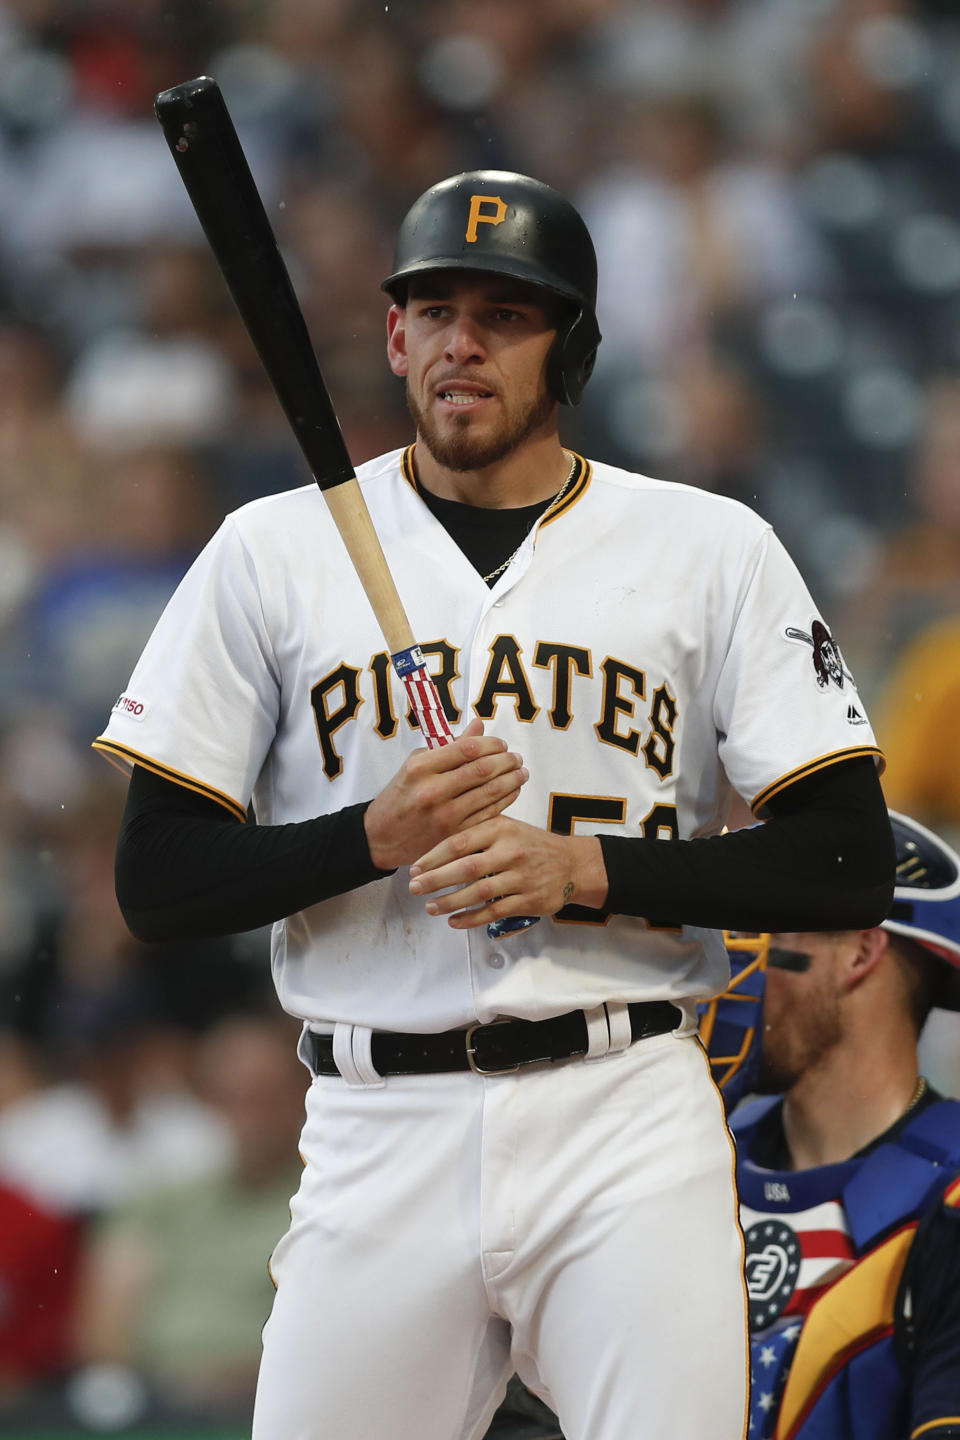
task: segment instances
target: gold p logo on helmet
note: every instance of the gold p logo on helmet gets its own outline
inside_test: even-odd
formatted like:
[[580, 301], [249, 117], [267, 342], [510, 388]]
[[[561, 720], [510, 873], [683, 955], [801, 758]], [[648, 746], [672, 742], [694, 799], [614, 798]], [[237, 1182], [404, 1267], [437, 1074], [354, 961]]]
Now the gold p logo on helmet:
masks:
[[[465, 238], [468, 243], [475, 243], [478, 238], [477, 227], [481, 222], [495, 226], [501, 225], [507, 216], [508, 206], [499, 196], [474, 194], [470, 198], [470, 207]], [[484, 206], [493, 206], [493, 213], [484, 213]]]

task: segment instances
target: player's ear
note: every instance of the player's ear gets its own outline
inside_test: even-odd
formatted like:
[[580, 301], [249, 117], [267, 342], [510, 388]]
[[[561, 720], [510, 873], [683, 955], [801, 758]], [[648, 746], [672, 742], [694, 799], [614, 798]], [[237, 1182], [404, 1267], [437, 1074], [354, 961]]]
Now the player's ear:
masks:
[[845, 956], [845, 976], [847, 988], [853, 989], [872, 973], [886, 951], [888, 942], [887, 932], [878, 926], [869, 929], [853, 932], [850, 938], [852, 942]]
[[408, 372], [405, 329], [406, 309], [396, 304], [392, 304], [387, 314], [387, 353], [390, 366], [394, 374], [404, 378]]

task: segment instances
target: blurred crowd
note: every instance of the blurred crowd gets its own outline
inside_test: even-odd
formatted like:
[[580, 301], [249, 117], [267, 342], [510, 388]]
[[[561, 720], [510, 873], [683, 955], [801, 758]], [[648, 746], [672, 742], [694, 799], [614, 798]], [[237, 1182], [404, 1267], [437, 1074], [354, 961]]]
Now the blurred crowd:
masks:
[[[219, 1417], [246, 1413], [271, 1288], [264, 1260], [285, 1225], [305, 1077], [269, 984], [265, 934], [167, 949], [141, 947], [126, 933], [113, 896], [112, 856], [124, 785], [89, 749], [169, 593], [228, 508], [310, 479], [207, 250], [151, 109], [156, 92], [203, 73], [218, 78], [285, 254], [355, 464], [411, 438], [403, 394], [383, 359], [384, 277], [397, 223], [415, 196], [440, 177], [471, 167], [515, 168], [550, 182], [579, 204], [598, 245], [603, 346], [584, 404], [564, 417], [566, 443], [599, 459], [738, 497], [773, 521], [830, 620], [888, 757], [888, 802], [960, 841], [960, 53], [956, 0], [47, 0], [0, 0], [0, 1275], [0, 1414], [67, 1410], [90, 1428], [118, 1429], [141, 1413]], [[941, 1089], [960, 1094], [959, 1037], [947, 1031], [928, 1050]]]

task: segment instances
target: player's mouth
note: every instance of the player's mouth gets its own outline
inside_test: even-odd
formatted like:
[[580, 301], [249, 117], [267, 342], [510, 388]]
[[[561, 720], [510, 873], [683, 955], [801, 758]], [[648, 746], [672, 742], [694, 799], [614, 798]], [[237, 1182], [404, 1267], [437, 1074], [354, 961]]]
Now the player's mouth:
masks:
[[465, 410], [476, 407], [484, 402], [494, 398], [493, 392], [481, 386], [460, 384], [446, 384], [438, 387], [436, 391], [437, 399], [444, 404], [456, 409]]

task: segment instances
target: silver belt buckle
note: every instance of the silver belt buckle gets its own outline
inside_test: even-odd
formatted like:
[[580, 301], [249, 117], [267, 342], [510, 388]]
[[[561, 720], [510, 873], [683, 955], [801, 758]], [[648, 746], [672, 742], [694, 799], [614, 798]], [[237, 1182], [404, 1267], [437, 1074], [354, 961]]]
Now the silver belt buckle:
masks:
[[476, 1030], [491, 1028], [495, 1025], [505, 1024], [510, 1022], [507, 1018], [490, 1022], [479, 1022], [469, 1027], [465, 1036], [465, 1043], [468, 1066], [473, 1073], [483, 1076], [498, 1076], [517, 1072], [521, 1068], [519, 1063], [498, 1069], [487, 1069], [477, 1063], [475, 1047], [472, 1042]]

